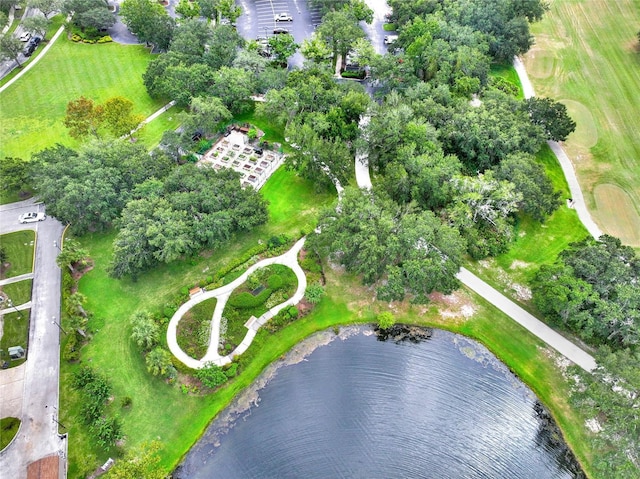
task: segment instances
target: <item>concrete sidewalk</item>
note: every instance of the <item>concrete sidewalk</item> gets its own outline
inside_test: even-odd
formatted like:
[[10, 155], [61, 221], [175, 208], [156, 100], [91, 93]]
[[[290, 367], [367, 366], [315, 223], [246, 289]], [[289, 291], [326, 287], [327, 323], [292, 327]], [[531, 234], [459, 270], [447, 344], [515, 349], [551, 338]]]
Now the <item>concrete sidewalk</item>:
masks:
[[[306, 238], [302, 237], [291, 249], [281, 256], [265, 259], [248, 268], [241, 276], [230, 283], [214, 290], [200, 294], [183, 304], [173, 316], [169, 324], [167, 334], [167, 342], [170, 350], [182, 363], [194, 369], [200, 369], [210, 362], [220, 366], [231, 363], [234, 357], [243, 353], [247, 350], [254, 338], [258, 329], [283, 309], [296, 304], [303, 298], [307, 284], [305, 275], [297, 260], [298, 254], [302, 248]], [[272, 264], [281, 264], [292, 269], [296, 275], [298, 282], [297, 290], [292, 297], [286, 301], [275, 306], [251, 323], [243, 340], [230, 355], [222, 356], [218, 352], [220, 333], [220, 324], [224, 307], [231, 294], [238, 286], [242, 285], [251, 274], [258, 269]], [[217, 301], [213, 315], [208, 349], [204, 357], [198, 360], [187, 355], [179, 346], [177, 342], [177, 326], [183, 315], [197, 304], [215, 297]]]

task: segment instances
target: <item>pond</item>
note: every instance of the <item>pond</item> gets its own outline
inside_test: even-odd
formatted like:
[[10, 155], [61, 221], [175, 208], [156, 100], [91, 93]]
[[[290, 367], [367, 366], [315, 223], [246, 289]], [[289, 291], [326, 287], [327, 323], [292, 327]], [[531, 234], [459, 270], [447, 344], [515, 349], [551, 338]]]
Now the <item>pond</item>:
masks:
[[217, 418], [174, 473], [175, 478], [534, 478], [579, 478], [583, 476], [552, 421], [533, 393], [483, 346], [464, 337], [435, 329], [430, 339], [419, 342], [380, 341], [368, 327], [347, 328], [337, 337], [331, 332], [324, 332], [302, 343], [284, 360], [268, 368], [258, 381]]

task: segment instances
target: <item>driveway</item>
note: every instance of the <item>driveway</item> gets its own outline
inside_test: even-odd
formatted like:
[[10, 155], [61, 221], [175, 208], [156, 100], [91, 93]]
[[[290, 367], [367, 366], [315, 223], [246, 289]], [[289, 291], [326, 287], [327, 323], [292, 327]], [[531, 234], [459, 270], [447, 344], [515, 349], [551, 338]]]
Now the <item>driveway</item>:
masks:
[[54, 321], [60, 320], [60, 300], [61, 274], [55, 260], [59, 251], [54, 242], [59, 246], [64, 226], [52, 216], [41, 222], [24, 225], [18, 224], [18, 216], [25, 212], [44, 209], [44, 205], [28, 200], [23, 202], [0, 206], [0, 234], [25, 229], [36, 230], [35, 267], [33, 285], [28, 354], [24, 366], [24, 379], [21, 405], [15, 395], [15, 391], [20, 389], [10, 384], [16, 381], [15, 373], [0, 369], [0, 384], [11, 389], [13, 396], [10, 406], [13, 411], [21, 410], [22, 425], [12, 444], [0, 453], [0, 469], [3, 477], [25, 478], [28, 463], [56, 453], [64, 460], [65, 440], [59, 437], [56, 423], [59, 394], [60, 331]]

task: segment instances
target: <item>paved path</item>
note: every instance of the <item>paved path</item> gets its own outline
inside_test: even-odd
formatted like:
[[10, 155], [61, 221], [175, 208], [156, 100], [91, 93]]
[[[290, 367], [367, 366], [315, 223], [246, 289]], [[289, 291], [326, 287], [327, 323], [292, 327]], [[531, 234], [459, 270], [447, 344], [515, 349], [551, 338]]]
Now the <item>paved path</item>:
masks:
[[[578, 182], [573, 165], [560, 144], [551, 140], [547, 142], [559, 161], [565, 177], [568, 183], [576, 211], [580, 220], [591, 235], [597, 239], [603, 234], [601, 230], [593, 220], [586, 206], [581, 188]], [[535, 96], [535, 92], [521, 59], [515, 57], [513, 64], [522, 85], [525, 98], [530, 98]]]
[[14, 283], [33, 278], [33, 273], [27, 273], [25, 274], [1, 280], [0, 281], [0, 286], [6, 285], [9, 284]]
[[[170, 351], [184, 364], [194, 369], [201, 369], [206, 363], [211, 362], [219, 366], [229, 364], [234, 358], [247, 350], [260, 327], [284, 308], [296, 304], [303, 298], [307, 284], [305, 275], [297, 260], [298, 254], [302, 248], [306, 238], [302, 238], [287, 252], [280, 256], [265, 259], [253, 265], [237, 279], [226, 285], [211, 291], [199, 294], [183, 304], [173, 316], [169, 324], [167, 334], [167, 340]], [[297, 290], [290, 299], [274, 307], [255, 320], [247, 322], [247, 332], [241, 344], [229, 355], [221, 356], [218, 351], [220, 335], [220, 323], [224, 307], [232, 292], [239, 286], [245, 282], [249, 275], [258, 269], [273, 264], [279, 264], [284, 265], [292, 269], [296, 275], [298, 282]], [[212, 318], [209, 347], [204, 357], [198, 360], [191, 357], [182, 351], [177, 342], [176, 333], [178, 324], [184, 314], [197, 304], [212, 298], [216, 298], [217, 302]]]
[[59, 28], [55, 34], [42, 51], [25, 67], [15, 76], [10, 80], [2, 86], [0, 88], [0, 94], [20, 78], [27, 72], [35, 65], [39, 62], [41, 58], [45, 55], [57, 40], [64, 31], [64, 25]]
[[[469, 271], [462, 267], [460, 271], [456, 276], [461, 283], [482, 297], [550, 346], [573, 362], [587, 371], [592, 371], [596, 366], [595, 358], [553, 330]], [[361, 153], [356, 155], [355, 164], [357, 185], [363, 189], [370, 189], [371, 185], [367, 155]]]

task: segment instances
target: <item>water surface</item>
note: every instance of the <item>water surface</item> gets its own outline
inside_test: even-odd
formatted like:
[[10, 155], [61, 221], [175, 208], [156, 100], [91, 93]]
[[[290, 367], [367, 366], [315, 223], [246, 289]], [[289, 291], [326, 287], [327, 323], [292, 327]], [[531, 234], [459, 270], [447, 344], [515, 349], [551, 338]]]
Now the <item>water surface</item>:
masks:
[[[271, 367], [255, 387], [245, 393], [215, 421], [175, 473], [177, 478], [459, 478], [516, 478], [549, 479], [582, 477], [571, 472], [565, 445], [557, 442], [558, 434], [547, 427], [548, 421], [540, 417], [541, 408], [532, 392], [484, 347], [466, 338], [442, 331], [435, 331], [432, 339], [420, 343], [380, 341], [366, 328], [352, 328], [338, 340], [329, 331], [300, 345], [290, 361], [297, 364]], [[304, 360], [298, 361], [308, 347], [313, 350]], [[313, 342], [329, 343], [316, 349]]]

